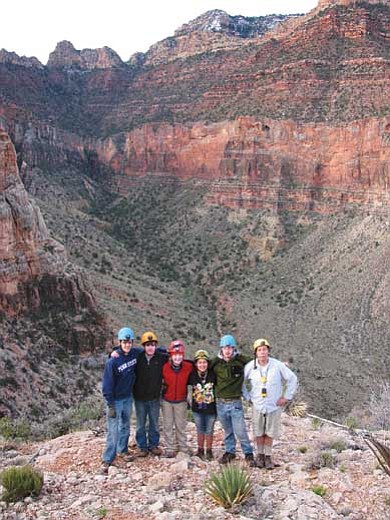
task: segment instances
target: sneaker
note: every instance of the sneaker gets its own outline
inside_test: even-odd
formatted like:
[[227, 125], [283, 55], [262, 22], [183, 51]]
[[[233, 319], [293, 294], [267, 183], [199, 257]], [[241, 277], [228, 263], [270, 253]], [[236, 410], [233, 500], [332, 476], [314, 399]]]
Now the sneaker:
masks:
[[156, 456], [161, 456], [163, 452], [162, 453], [162, 449], [156, 446], [151, 448], [150, 447], [149, 452], [152, 454]]
[[256, 465], [254, 458], [253, 452], [245, 455], [245, 460], [250, 467], [255, 467]]
[[147, 457], [149, 453], [148, 450], [144, 449], [140, 449], [137, 454], [139, 458], [140, 457], [143, 458]]
[[267, 470], [271, 470], [274, 469], [274, 465], [272, 461], [271, 456], [265, 456], [265, 467]]
[[265, 458], [264, 454], [257, 454], [256, 459], [256, 466], [259, 468], [264, 468], [265, 466]]
[[214, 457], [211, 449], [207, 449], [206, 451], [206, 455], [205, 456], [206, 460], [210, 461], [214, 459]]
[[225, 452], [219, 460], [220, 463], [223, 464], [227, 464], [236, 458], [236, 455], [233, 453]]
[[110, 466], [110, 463], [104, 462], [100, 467], [98, 473], [102, 475], [108, 475], [108, 471]]

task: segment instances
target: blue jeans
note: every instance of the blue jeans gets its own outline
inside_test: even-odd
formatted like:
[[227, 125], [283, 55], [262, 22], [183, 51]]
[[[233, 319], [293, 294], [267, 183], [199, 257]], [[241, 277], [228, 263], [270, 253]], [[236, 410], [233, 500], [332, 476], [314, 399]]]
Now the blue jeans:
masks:
[[[150, 449], [158, 446], [160, 438], [158, 423], [159, 423], [160, 401], [159, 399], [144, 401], [135, 399], [134, 401], [136, 413], [136, 441], [139, 449], [144, 450]], [[148, 419], [148, 428], [146, 428], [146, 423]]]
[[197, 433], [207, 435], [213, 435], [214, 426], [216, 419], [216, 415], [212, 414], [205, 414], [201, 413], [193, 412], [193, 416], [197, 431]]
[[224, 430], [225, 436], [224, 442], [225, 446], [225, 451], [229, 453], [235, 454], [236, 450], [236, 436], [240, 443], [244, 455], [253, 454], [253, 449], [250, 442], [247, 431], [242, 404], [241, 399], [228, 401], [222, 400], [217, 398], [217, 416]]
[[115, 400], [114, 404], [116, 412], [116, 417], [112, 418], [108, 416], [108, 406], [106, 415], [107, 419], [106, 448], [103, 454], [103, 461], [111, 464], [118, 453], [128, 453], [128, 443], [130, 432], [130, 422], [133, 398], [132, 396], [124, 399]]

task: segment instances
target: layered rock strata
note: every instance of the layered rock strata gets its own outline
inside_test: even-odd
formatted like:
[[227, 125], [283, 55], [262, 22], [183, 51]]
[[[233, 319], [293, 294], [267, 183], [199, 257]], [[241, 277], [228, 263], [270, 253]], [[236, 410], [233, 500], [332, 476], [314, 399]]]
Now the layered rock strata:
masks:
[[[86, 288], [81, 277], [67, 260], [63, 246], [50, 237], [39, 208], [30, 200], [19, 176], [14, 147], [7, 133], [1, 129], [0, 134], [0, 312], [3, 318], [21, 317], [26, 312], [38, 317], [42, 314], [63, 312], [69, 317], [85, 314], [89, 316], [92, 328], [99, 320], [92, 295]], [[76, 325], [63, 324], [65, 329], [70, 328], [68, 332], [62, 330], [61, 334], [65, 344], [74, 351], [90, 350], [96, 341], [95, 334], [82, 325], [83, 320], [79, 318]]]
[[97, 149], [98, 159], [114, 172], [114, 181], [122, 194], [126, 195], [137, 180], [146, 177], [159, 178], [173, 176], [183, 181], [192, 179], [209, 185], [208, 201], [215, 203], [235, 207], [299, 210], [313, 210], [325, 213], [355, 205], [379, 210], [390, 206], [390, 118], [362, 120], [346, 126], [334, 127], [323, 124], [311, 125], [298, 124], [292, 121], [259, 120], [249, 117], [242, 117], [234, 121], [208, 125], [200, 123], [193, 125], [149, 125], [122, 136], [122, 140], [109, 139], [101, 143]]

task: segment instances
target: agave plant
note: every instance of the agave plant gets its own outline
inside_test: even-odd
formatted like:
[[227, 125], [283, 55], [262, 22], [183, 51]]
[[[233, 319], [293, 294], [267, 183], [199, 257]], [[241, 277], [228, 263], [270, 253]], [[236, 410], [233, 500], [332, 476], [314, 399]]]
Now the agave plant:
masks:
[[377, 459], [379, 463], [388, 476], [390, 477], [390, 445], [381, 442], [377, 439], [370, 435], [367, 435], [364, 440]]
[[234, 505], [238, 504], [245, 500], [252, 492], [252, 486], [249, 475], [246, 470], [242, 466], [235, 464], [228, 464], [222, 468], [219, 473], [212, 474], [205, 484], [205, 492], [218, 504], [222, 506], [226, 509], [230, 508]]

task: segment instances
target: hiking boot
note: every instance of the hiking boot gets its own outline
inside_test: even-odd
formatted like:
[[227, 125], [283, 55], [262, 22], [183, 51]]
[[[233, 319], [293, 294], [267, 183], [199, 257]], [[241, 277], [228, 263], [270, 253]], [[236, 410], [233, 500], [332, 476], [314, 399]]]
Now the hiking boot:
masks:
[[151, 448], [150, 447], [149, 452], [152, 454], [156, 456], [161, 456], [163, 452], [162, 453], [162, 449], [156, 446]]
[[135, 457], [126, 453], [120, 453], [116, 455], [120, 458], [120, 459], [126, 463], [133, 462], [135, 459]]
[[267, 470], [271, 470], [274, 469], [274, 465], [272, 461], [271, 456], [265, 456], [265, 467]]
[[214, 457], [211, 449], [207, 449], [206, 452], [205, 458], [208, 462], [209, 461], [213, 460]]
[[256, 466], [259, 468], [264, 468], [265, 466], [265, 455], [263, 454], [258, 454], [256, 457]]
[[256, 465], [254, 458], [253, 452], [245, 455], [245, 460], [250, 467], [255, 467]]
[[104, 475], [108, 475], [108, 471], [111, 463], [103, 462], [98, 471], [99, 474]]
[[144, 458], [148, 456], [148, 450], [144, 449], [140, 449], [138, 452], [138, 457]]
[[219, 460], [220, 463], [223, 464], [227, 464], [236, 458], [236, 456], [234, 453], [226, 452], [225, 452]]
[[172, 450], [166, 450], [163, 455], [164, 458], [175, 458], [176, 456], [176, 452]]
[[202, 460], [204, 460], [205, 457], [205, 453], [203, 448], [198, 448], [197, 453], [196, 451], [195, 456], [201, 459]]

